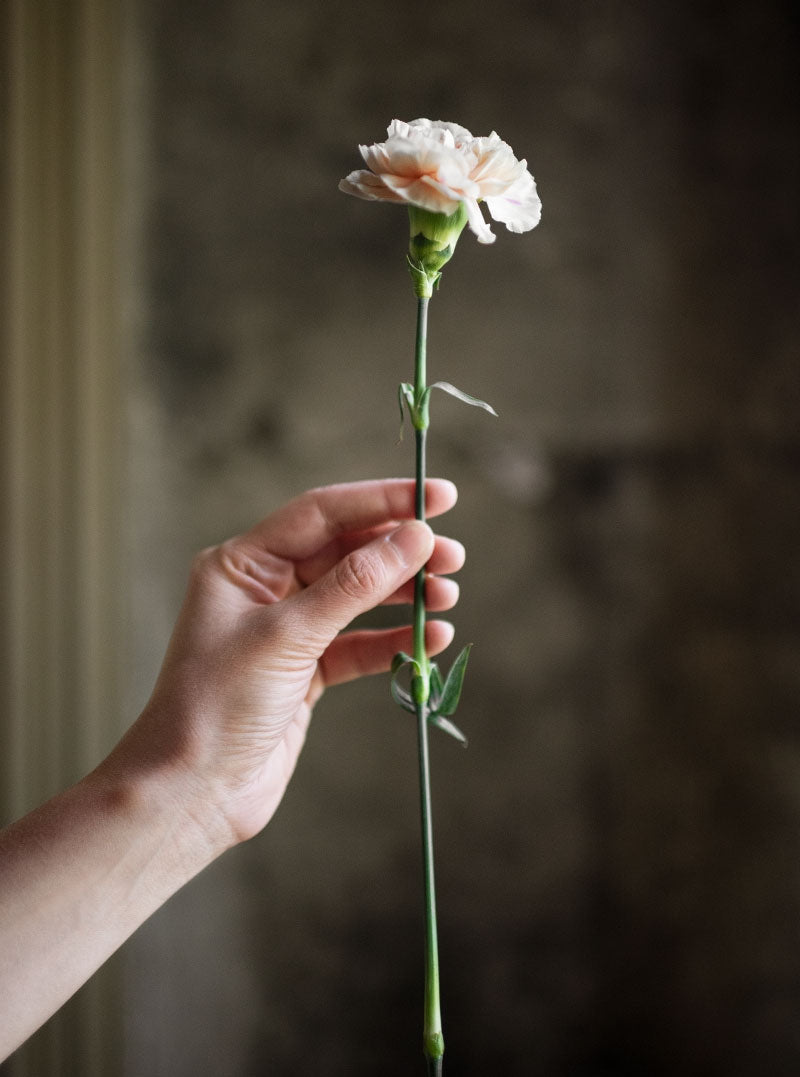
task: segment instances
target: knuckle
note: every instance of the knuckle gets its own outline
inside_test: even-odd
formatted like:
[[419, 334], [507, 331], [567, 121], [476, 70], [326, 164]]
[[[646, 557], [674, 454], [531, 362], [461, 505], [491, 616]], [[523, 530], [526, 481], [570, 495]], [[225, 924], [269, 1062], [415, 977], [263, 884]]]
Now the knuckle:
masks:
[[235, 538], [226, 541], [214, 550], [214, 559], [216, 567], [228, 581], [245, 590], [258, 601], [269, 603], [277, 602], [286, 592], [288, 585], [286, 564], [279, 559], [239, 538]]
[[358, 597], [380, 591], [385, 583], [386, 577], [385, 569], [380, 560], [362, 550], [358, 550], [351, 553], [339, 563], [337, 570], [337, 582], [342, 591], [349, 597]]
[[236, 578], [254, 574], [254, 562], [248, 551], [235, 539], [228, 539], [214, 550], [216, 567], [220, 568], [228, 578]]
[[248, 593], [255, 601], [264, 604], [274, 603], [284, 596], [289, 586], [287, 567], [280, 559], [259, 550], [245, 542], [242, 538], [236, 537], [201, 551], [193, 558], [190, 570], [190, 579], [195, 588], [202, 590], [214, 589], [221, 584], [229, 584]]
[[198, 582], [203, 580], [213, 571], [213, 567], [218, 554], [218, 547], [209, 547], [196, 553], [193, 557], [190, 564], [190, 577], [192, 581]]

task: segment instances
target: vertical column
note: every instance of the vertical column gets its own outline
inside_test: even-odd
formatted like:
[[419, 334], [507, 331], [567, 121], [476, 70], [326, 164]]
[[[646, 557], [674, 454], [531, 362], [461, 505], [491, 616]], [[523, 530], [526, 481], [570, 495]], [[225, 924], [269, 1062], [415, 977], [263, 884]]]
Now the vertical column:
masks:
[[[0, 816], [5, 823], [90, 770], [116, 737], [122, 587], [119, 556], [120, 436], [117, 232], [119, 227], [118, 76], [120, 57], [118, 6], [110, 0], [8, 0], [1, 8], [3, 174], [0, 182], [2, 345], [2, 384], [0, 394], [1, 655]], [[2, 1069], [14, 1077], [115, 1073], [113, 1040], [118, 1018], [108, 1006], [115, 994], [110, 972], [85, 989]]]

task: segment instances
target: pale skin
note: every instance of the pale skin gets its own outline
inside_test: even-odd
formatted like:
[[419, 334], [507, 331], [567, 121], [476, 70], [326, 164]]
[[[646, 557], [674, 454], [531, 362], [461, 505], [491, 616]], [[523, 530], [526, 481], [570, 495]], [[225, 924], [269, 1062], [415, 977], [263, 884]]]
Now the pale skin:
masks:
[[[6, 1057], [66, 1001], [133, 932], [178, 889], [229, 848], [257, 834], [275, 813], [300, 754], [313, 708], [326, 687], [388, 669], [395, 652], [411, 650], [411, 628], [343, 631], [355, 617], [379, 605], [411, 602], [414, 573], [427, 564], [427, 605], [434, 612], [450, 609], [459, 597], [456, 583], [443, 577], [461, 568], [465, 550], [456, 540], [434, 536], [427, 525], [414, 521], [414, 483], [409, 480], [380, 480], [322, 488], [300, 496], [246, 533], [196, 556], [185, 599], [153, 695], [137, 721], [107, 759], [82, 781], [0, 833], [0, 1060]], [[455, 487], [444, 480], [427, 480], [426, 515], [433, 518], [456, 503]], [[435, 655], [451, 642], [452, 627], [433, 618], [427, 625], [427, 649]]]

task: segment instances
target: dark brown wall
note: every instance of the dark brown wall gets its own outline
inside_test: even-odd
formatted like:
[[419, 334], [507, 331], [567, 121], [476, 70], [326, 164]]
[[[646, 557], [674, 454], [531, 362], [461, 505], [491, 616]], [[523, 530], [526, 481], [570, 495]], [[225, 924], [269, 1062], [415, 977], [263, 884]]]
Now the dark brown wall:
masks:
[[[443, 398], [434, 403], [430, 468], [459, 482], [461, 501], [444, 526], [468, 544], [457, 639], [476, 642], [460, 717], [471, 746], [433, 745], [447, 1072], [456, 1075], [787, 1077], [800, 1067], [799, 844], [800, 461], [797, 290], [797, 23], [790, 3], [518, 3], [191, 2], [140, 0], [141, 312], [133, 406], [134, 526], [142, 696], [174, 606], [192, 550], [236, 531], [309, 484], [411, 471], [411, 445], [397, 443], [396, 383], [411, 376], [414, 304], [404, 265], [405, 213], [339, 195], [338, 178], [358, 165], [357, 143], [379, 140], [393, 116], [453, 119], [482, 134], [495, 127], [531, 164], [545, 208], [538, 230], [482, 248], [465, 234], [431, 309], [430, 372], [494, 403], [499, 422]], [[304, 758], [282, 809], [263, 836], [230, 854], [177, 898], [128, 948], [130, 1075], [404, 1077], [420, 1071], [421, 919], [414, 731], [379, 679], [339, 690], [320, 704]]]

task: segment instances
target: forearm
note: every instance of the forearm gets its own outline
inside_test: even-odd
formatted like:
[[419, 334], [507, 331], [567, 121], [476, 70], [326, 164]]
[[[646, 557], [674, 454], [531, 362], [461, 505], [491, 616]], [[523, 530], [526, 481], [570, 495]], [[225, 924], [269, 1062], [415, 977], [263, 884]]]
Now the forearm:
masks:
[[0, 1059], [4, 1058], [55, 1012], [160, 905], [218, 854], [175, 791], [181, 785], [168, 773], [131, 773], [114, 763], [107, 763], [84, 780], [0, 833]]

